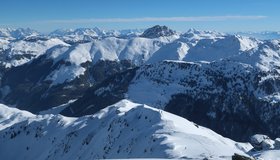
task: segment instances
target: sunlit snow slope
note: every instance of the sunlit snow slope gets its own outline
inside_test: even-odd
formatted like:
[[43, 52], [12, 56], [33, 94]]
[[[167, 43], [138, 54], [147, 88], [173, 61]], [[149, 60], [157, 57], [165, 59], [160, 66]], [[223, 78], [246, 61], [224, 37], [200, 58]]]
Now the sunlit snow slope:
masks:
[[86, 159], [109, 158], [180, 158], [201, 159], [205, 158], [214, 159], [229, 159], [234, 153], [245, 154], [244, 152], [252, 148], [250, 145], [238, 143], [223, 137], [208, 129], [197, 125], [185, 119], [161, 110], [155, 109], [145, 105], [133, 103], [127, 100], [123, 100], [102, 110], [96, 114], [78, 118], [71, 118], [58, 115], [34, 115], [28, 112], [22, 111], [2, 105], [0, 105], [0, 151], [1, 159], [9, 160], [26, 159], [35, 159], [39, 160], [48, 159]]

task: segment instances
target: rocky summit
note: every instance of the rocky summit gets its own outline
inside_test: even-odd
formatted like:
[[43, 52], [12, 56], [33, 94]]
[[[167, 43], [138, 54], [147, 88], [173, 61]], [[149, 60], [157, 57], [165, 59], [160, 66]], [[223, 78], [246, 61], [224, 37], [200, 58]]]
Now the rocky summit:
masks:
[[158, 25], [154, 26], [145, 30], [143, 34], [142, 33], [141, 37], [150, 38], [156, 38], [166, 36], [171, 36], [175, 34], [176, 34], [176, 32], [170, 29], [166, 26], [163, 26]]

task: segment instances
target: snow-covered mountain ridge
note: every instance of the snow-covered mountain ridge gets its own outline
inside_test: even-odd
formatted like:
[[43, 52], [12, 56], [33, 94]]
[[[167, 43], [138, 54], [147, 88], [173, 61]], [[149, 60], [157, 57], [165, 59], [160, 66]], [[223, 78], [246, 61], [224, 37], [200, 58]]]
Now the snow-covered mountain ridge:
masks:
[[[233, 61], [223, 60], [209, 63], [203, 62], [164, 61], [134, 69], [111, 78], [103, 83], [93, 87], [88, 91], [82, 97], [65, 109], [62, 113], [67, 115], [76, 116], [97, 112], [99, 109], [117, 101], [123, 98], [127, 98], [135, 102], [148, 104], [157, 108], [163, 109], [191, 120], [208, 127], [222, 134], [234, 139], [245, 140], [253, 134], [258, 133], [264, 133], [276, 138], [279, 134], [278, 125], [280, 109], [278, 96], [279, 90], [279, 79], [272, 73], [262, 71], [250, 65]], [[265, 76], [266, 79], [260, 78]]]
[[[259, 45], [266, 42], [251, 38], [208, 31], [198, 31], [194, 29], [191, 29], [184, 33], [178, 33], [164, 26], [155, 26], [148, 29], [142, 34], [135, 31], [137, 33], [135, 37], [129, 37], [127, 36], [121, 37], [116, 34], [108, 34], [106, 37], [107, 32], [96, 28], [84, 28], [73, 30], [57, 30], [46, 36], [26, 36], [27, 38], [10, 41], [3, 39], [0, 44], [0, 50], [6, 57], [1, 58], [2, 62], [6, 67], [22, 65], [35, 57], [46, 53], [47, 49], [55, 50], [54, 45], [43, 44], [49, 41], [56, 41], [56, 46], [62, 45], [70, 47], [68, 49], [56, 51], [63, 55], [66, 50], [68, 54], [77, 47], [86, 50], [91, 55], [87, 55], [87, 57], [92, 57], [86, 60], [95, 62], [99, 60], [130, 60], [139, 65], [146, 62], [150, 63], [162, 60], [180, 60], [193, 61], [206, 60], [211, 61], [236, 55], [241, 52], [245, 52], [251, 49], [257, 49]], [[80, 38], [82, 36], [97, 37], [92, 39]], [[14, 58], [12, 62], [9, 62], [9, 58]], [[126, 31], [122, 34], [129, 34], [131, 33]], [[42, 48], [44, 45], [45, 49], [36, 49], [38, 48]], [[29, 54], [33, 55], [27, 58]], [[77, 54], [82, 52], [80, 50]], [[71, 40], [74, 42], [69, 42]], [[86, 46], [91, 45], [91, 47]]]
[[248, 156], [246, 153], [253, 147], [249, 144], [238, 143], [223, 137], [212, 131], [180, 117], [161, 110], [155, 109], [145, 105], [133, 103], [127, 100], [123, 100], [115, 104], [104, 109], [93, 115], [77, 118], [73, 118], [50, 114], [42, 115], [34, 115], [28, 112], [22, 111], [2, 105], [0, 105], [0, 137], [1, 141], [0, 146], [0, 154], [2, 158], [7, 160], [12, 159], [75, 159], [122, 158], [176, 158], [199, 159], [207, 158], [210, 159], [229, 159], [235, 153]]
[[17, 39], [21, 39], [29, 37], [38, 36], [40, 35], [40, 33], [36, 31], [29, 28], [24, 29], [24, 28], [13, 29], [11, 28], [0, 28], [0, 38], [5, 38], [11, 40]]
[[120, 33], [114, 32], [109, 33], [96, 28], [92, 29], [81, 29], [65, 31], [59, 30], [49, 35], [28, 36], [24, 38], [0, 38], [1, 99], [3, 103], [16, 106], [21, 109], [28, 110], [35, 113], [66, 103], [73, 99], [79, 99], [60, 113], [71, 116], [79, 116], [93, 113], [124, 98], [140, 103], [145, 103], [154, 107], [160, 108], [191, 120], [208, 127], [225, 136], [238, 140], [247, 140], [250, 135], [257, 133], [266, 134], [274, 138], [280, 134], [280, 130], [278, 126], [279, 116], [280, 91], [279, 87], [280, 59], [280, 40], [260, 40], [253, 38], [208, 31], [199, 31], [191, 29], [184, 33], [179, 33], [164, 26], [156, 26], [140, 32], [128, 31]]
[[252, 37], [259, 39], [265, 40], [280, 39], [280, 32], [278, 31], [264, 31], [262, 32], [239, 32], [235, 33], [243, 36]]
[[[211, 61], [236, 56], [243, 52], [247, 52], [252, 49], [256, 49], [264, 42], [254, 39], [245, 37], [229, 35], [215, 32], [203, 31], [199, 31], [192, 29], [185, 33], [179, 34], [165, 27], [156, 26], [146, 30], [142, 35], [130, 38], [121, 38], [116, 36], [103, 37], [99, 34], [104, 33], [97, 28], [93, 29], [79, 29], [72, 31], [59, 32], [51, 34], [51, 38], [47, 37], [40, 39], [22, 39], [14, 41], [3, 41], [0, 46], [1, 56], [0, 60], [1, 65], [4, 69], [9, 67], [22, 65], [44, 54], [56, 54], [47, 57], [55, 62], [56, 62], [62, 59], [74, 65], [67, 66], [60, 66], [60, 69], [52, 73], [46, 80], [54, 80], [54, 84], [61, 83], [68, 80], [69, 81], [84, 74], [85, 68], [80, 65], [86, 62], [91, 62], [95, 63], [101, 60], [117, 61], [128, 60], [137, 65], [141, 65], [145, 63], [152, 63], [164, 60], [207, 61]], [[73, 37], [69, 39], [75, 39], [75, 36], [83, 36], [87, 34], [93, 34], [99, 38], [87, 40], [83, 42], [69, 42], [60, 37], [66, 37], [73, 32]], [[57, 77], [64, 70], [70, 70], [74, 72], [59, 81], [63, 81], [62, 82], [56, 81], [53, 76]], [[144, 37], [147, 33], [147, 31], [151, 37]], [[60, 47], [64, 45], [64, 49]], [[67, 56], [72, 56], [68, 58]]]

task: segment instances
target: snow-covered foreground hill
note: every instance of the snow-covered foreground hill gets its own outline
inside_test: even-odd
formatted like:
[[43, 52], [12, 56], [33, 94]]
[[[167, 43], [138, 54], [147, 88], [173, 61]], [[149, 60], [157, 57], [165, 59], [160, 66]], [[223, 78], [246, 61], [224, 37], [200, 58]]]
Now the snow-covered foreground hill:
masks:
[[163, 109], [174, 114], [184, 117], [201, 125], [208, 127], [221, 134], [236, 140], [247, 141], [250, 136], [257, 133], [267, 134], [273, 138], [278, 137], [280, 132], [279, 127], [280, 103], [278, 97], [280, 89], [278, 85], [280, 81], [277, 73], [264, 72], [248, 64], [227, 60], [223, 60], [212, 62], [195, 62], [173, 61], [169, 60], [139, 67], [114, 76], [100, 84], [91, 88], [79, 99], [64, 110], [62, 114], [70, 116], [79, 116], [95, 112], [124, 98], [126, 98], [138, 103], [143, 103], [158, 108]]
[[4, 105], [0, 105], [0, 153], [1, 159], [9, 160], [26, 159], [35, 159], [39, 160], [52, 159], [87, 159], [110, 158], [176, 158], [199, 159], [207, 158], [215, 160], [220, 159], [229, 159], [235, 153], [243, 155], [253, 147], [250, 144], [238, 143], [223, 137], [212, 131], [196, 124], [185, 119], [161, 110], [155, 109], [145, 105], [133, 103], [127, 100], [123, 100], [102, 110], [95, 114], [77, 118], [73, 118], [50, 114], [40, 115], [35, 115], [28, 112], [8, 107]]

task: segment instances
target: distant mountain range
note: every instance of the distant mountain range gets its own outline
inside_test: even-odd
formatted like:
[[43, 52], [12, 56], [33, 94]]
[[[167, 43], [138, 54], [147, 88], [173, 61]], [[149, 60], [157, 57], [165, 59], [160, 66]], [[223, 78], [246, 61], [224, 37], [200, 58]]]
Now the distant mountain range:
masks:
[[[191, 122], [184, 119], [179, 122], [175, 120], [180, 116], [215, 131], [223, 136], [228, 137], [236, 141], [244, 141], [248, 142], [250, 137], [258, 133], [267, 135], [273, 139], [280, 137], [280, 38], [256, 38], [252, 35], [242, 36], [246, 33], [231, 34], [191, 29], [183, 33], [177, 32], [165, 26], [156, 26], [143, 30], [106, 31], [95, 28], [88, 28], [72, 30], [57, 30], [47, 35], [43, 35], [30, 29], [0, 29], [0, 93], [1, 103], [18, 108], [12, 111], [8, 108], [4, 107], [2, 122], [0, 114], [0, 126], [6, 126], [0, 133], [0, 137], [7, 135], [14, 137], [14, 133], [18, 134], [18, 129], [4, 129], [13, 126], [20, 127], [21, 119], [34, 122], [35, 128], [43, 123], [42, 134], [43, 140], [49, 147], [53, 149], [44, 154], [42, 159], [62, 158], [67, 159], [70, 154], [78, 152], [77, 156], [87, 151], [88, 147], [67, 145], [81, 140], [89, 135], [100, 135], [94, 130], [86, 129], [84, 133], [76, 124], [83, 124], [91, 120], [90, 116], [102, 118], [105, 124], [98, 120], [95, 125], [98, 129], [107, 129], [108, 125], [115, 122], [119, 118], [123, 121], [126, 114], [141, 104], [145, 104], [157, 109], [143, 106], [129, 115], [132, 121], [128, 125], [142, 126], [138, 120], [132, 119], [141, 113], [153, 114], [158, 121], [151, 119], [151, 125], [145, 124], [146, 129], [161, 124], [163, 128], [175, 127], [169, 124], [169, 120], [176, 125], [174, 130], [181, 132], [180, 127]], [[119, 133], [128, 134], [128, 130], [121, 128], [112, 128], [112, 135], [108, 137], [97, 136], [97, 140], [103, 138], [109, 144], [102, 144], [104, 149], [86, 156], [90, 158], [122, 158], [127, 157], [136, 158], [145, 157], [164, 158], [186, 158], [194, 153], [202, 153], [189, 158], [211, 158], [210, 152], [202, 150], [186, 152], [180, 147], [176, 151], [176, 146], [185, 146], [177, 141], [166, 141], [166, 146], [162, 144], [165, 152], [153, 152], [143, 146], [135, 146], [142, 148], [141, 152], [124, 149], [123, 146], [131, 149], [136, 144], [128, 144], [122, 145], [118, 155], [115, 144], [120, 144], [123, 140], [116, 137]], [[236, 142], [222, 139], [221, 143], [214, 138], [207, 134], [205, 140], [194, 138], [208, 150], [207, 145], [218, 144], [217, 150], [213, 150], [214, 157], [222, 159], [223, 155], [218, 155], [220, 144], [224, 143], [232, 151], [224, 156], [231, 156], [234, 152], [248, 156], [252, 154], [239, 147]], [[19, 151], [30, 159], [37, 156], [32, 154], [28, 156], [27, 152], [32, 146], [28, 142], [24, 142], [24, 149]], [[62, 128], [53, 123], [54, 119], [60, 121], [68, 125], [62, 135], [56, 135]], [[163, 130], [154, 129], [151, 133], [137, 132], [149, 136], [158, 133], [162, 134]], [[15, 115], [15, 122], [5, 118], [5, 113], [10, 113]], [[14, 140], [6, 140], [4, 145], [14, 147]], [[189, 144], [188, 132], [183, 132], [179, 137], [185, 138]], [[147, 146], [151, 145], [150, 141], [144, 135], [143, 144]], [[168, 123], [160, 123], [167, 120], [160, 116], [161, 113], [168, 114]], [[50, 142], [50, 138], [61, 136], [61, 141]], [[278, 142], [276, 139], [267, 151], [273, 150]], [[177, 135], [168, 130], [166, 134], [171, 134], [169, 139], [174, 139]], [[31, 136], [22, 136], [23, 139], [36, 140]], [[34, 114], [27, 113], [27, 117], [19, 110], [26, 110]], [[55, 115], [41, 116], [32, 115], [42, 113]], [[132, 107], [122, 110], [124, 103]], [[112, 105], [119, 109], [105, 108]], [[67, 118], [57, 114], [78, 118]], [[62, 145], [69, 154], [61, 150]], [[35, 154], [40, 154], [42, 150], [36, 150]], [[13, 155], [7, 154], [10, 160]], [[106, 147], [114, 147], [113, 151]], [[53, 135], [48, 135], [49, 129]], [[277, 150], [273, 155], [279, 154]], [[97, 147], [93, 143], [91, 147]], [[111, 116], [115, 112], [116, 116]]]
[[[66, 29], [58, 29], [49, 33], [45, 34], [39, 32], [35, 30], [28, 28], [19, 28], [15, 29], [9, 28], [0, 28], [0, 37], [2, 38], [17, 39], [23, 39], [23, 38], [40, 36], [41, 37], [58, 37], [65, 40], [74, 41], [91, 40], [96, 38], [107, 37], [122, 37], [124, 38], [140, 36], [142, 34], [144, 35], [143, 36], [148, 38], [149, 31], [150, 30], [140, 29], [136, 29], [114, 30], [103, 30], [96, 27], [94, 28], [88, 28]], [[243, 36], [257, 38], [255, 39], [265, 40], [280, 39], [280, 31], [266, 31], [252, 32], [246, 31], [248, 32], [232, 32], [228, 34], [234, 34]], [[165, 33], [163, 32], [164, 33], [156, 32], [160, 34], [158, 35], [163, 34], [165, 37], [169, 34], [173, 34], [173, 30], [171, 30], [167, 27], [157, 25], [150, 29], [153, 33], [157, 27], [159, 31], [163, 31], [164, 29], [160, 27], [163, 27], [165, 28]], [[189, 29], [195, 31], [199, 31], [194, 29], [193, 29]], [[167, 33], [166, 29], [167, 30], [171, 33]], [[149, 38], [153, 38], [154, 37], [149, 37]], [[146, 33], [143, 32], [146, 31]]]
[[243, 36], [252, 37], [263, 40], [269, 40], [276, 39], [280, 39], [280, 32], [278, 31], [279, 32], [273, 31], [266, 31], [262, 32], [237, 32], [236, 34], [242, 35]]
[[125, 38], [138, 36], [144, 32], [144, 30], [138, 29], [115, 30], [102, 30], [98, 28], [94, 27], [96, 28], [89, 28], [67, 29], [58, 29], [54, 31], [47, 34], [43, 34], [39, 32], [29, 28], [26, 29], [22, 28], [15, 29], [9, 28], [0, 28], [0, 37], [2, 38], [14, 40], [15, 39], [21, 39], [50, 38], [57, 38], [61, 39], [65, 41], [75, 42], [84, 41], [89, 41], [97, 38], [112, 37], [121, 37]]

